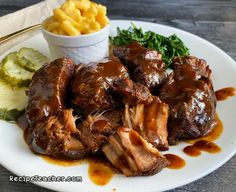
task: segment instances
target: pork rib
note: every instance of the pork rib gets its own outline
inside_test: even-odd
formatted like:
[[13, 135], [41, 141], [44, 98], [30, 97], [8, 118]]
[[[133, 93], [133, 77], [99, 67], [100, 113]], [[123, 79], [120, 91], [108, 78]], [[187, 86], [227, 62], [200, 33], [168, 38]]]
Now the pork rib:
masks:
[[160, 150], [168, 150], [169, 146], [168, 141], [167, 122], [169, 114], [169, 106], [166, 104], [160, 101], [159, 98], [154, 98], [154, 99], [150, 104], [146, 104], [142, 103], [137, 105], [130, 108], [127, 105], [126, 107], [124, 120], [126, 125], [132, 128], [140, 134], [155, 147], [159, 149]]
[[128, 67], [131, 78], [134, 82], [142, 84], [149, 88], [152, 92], [153, 89], [158, 87], [163, 81], [166, 77], [167, 75], [165, 71], [165, 65], [163, 61], [162, 60], [162, 56], [158, 52], [154, 50], [148, 49], [136, 42], [126, 46], [119, 47], [115, 47], [113, 52], [114, 52], [115, 57], [116, 56]]
[[169, 80], [160, 90], [159, 96], [162, 101], [168, 104], [170, 108], [169, 114], [168, 124], [169, 144], [176, 144], [178, 141], [178, 139], [191, 139], [201, 137], [205, 135], [211, 131], [213, 126], [215, 122], [214, 119], [216, 110], [216, 100], [210, 76], [211, 71], [205, 61], [192, 56], [184, 56], [186, 57], [174, 58], [174, 72], [170, 76]]
[[158, 172], [170, 163], [160, 154], [156, 148], [155, 148], [138, 134], [137, 132], [130, 128], [125, 127], [121, 127], [117, 129], [117, 133], [108, 137], [108, 143], [103, 146], [102, 149], [103, 152], [107, 158], [116, 168], [127, 176], [148, 175], [152, 175]]
[[143, 85], [138, 83], [134, 83], [131, 79], [127, 78], [120, 79], [114, 82], [112, 89], [116, 94], [120, 96], [124, 104], [128, 104], [131, 106], [136, 105], [140, 103], [144, 103], [148, 104], [152, 102], [153, 98], [153, 97], [148, 88]]
[[102, 114], [88, 115], [87, 117], [78, 127], [80, 138], [80, 139], [84, 145], [91, 153], [95, 153], [99, 151], [102, 145], [106, 142], [109, 135], [113, 134], [116, 130], [119, 125], [120, 127], [120, 121], [121, 117], [120, 116], [120, 112], [116, 111], [107, 111], [109, 112], [105, 112]]
[[70, 81], [73, 74], [74, 69], [75, 65], [71, 59], [66, 58], [62, 58], [54, 61], [45, 65], [37, 71], [35, 73], [32, 78], [32, 81], [29, 88], [28, 95], [28, 102], [26, 111], [26, 115], [31, 124], [37, 121], [40, 121], [46, 117], [56, 114], [59, 111], [61, 111], [66, 108], [65, 105], [67, 97], [68, 90], [70, 86]]
[[61, 58], [45, 65], [34, 73], [29, 89], [28, 96], [29, 98], [26, 111], [26, 116], [30, 125], [28, 129], [25, 129], [26, 141], [33, 152], [58, 157], [68, 157], [78, 159], [84, 157], [88, 152], [78, 138], [79, 134], [75, 124], [75, 119], [72, 114], [72, 110], [66, 109], [66, 103], [68, 98], [68, 94], [70, 86], [71, 77], [72, 77], [75, 65], [71, 59]]
[[91, 112], [102, 111], [109, 108], [115, 106], [115, 103], [110, 93], [109, 94], [109, 89], [113, 84], [114, 81], [121, 78], [125, 78], [130, 77], [128, 73], [125, 66], [116, 58], [106, 58], [108, 59], [101, 60], [97, 62], [91, 63], [82, 67], [80, 66], [76, 68], [72, 82], [72, 90], [74, 97], [74, 103], [81, 107], [86, 115], [90, 114]]
[[127, 70], [125, 66], [116, 58], [106, 58], [106, 59], [95, 62], [85, 66], [79, 66], [75, 71], [74, 76], [72, 82], [72, 90], [74, 97], [74, 103], [82, 108], [85, 115], [88, 115], [93, 112], [101, 112], [105, 110], [119, 107], [123, 104], [119, 101], [121, 100], [125, 103], [129, 103], [131, 106], [131, 103], [149, 102], [152, 101], [152, 96], [148, 89], [144, 85], [134, 83], [130, 78]]

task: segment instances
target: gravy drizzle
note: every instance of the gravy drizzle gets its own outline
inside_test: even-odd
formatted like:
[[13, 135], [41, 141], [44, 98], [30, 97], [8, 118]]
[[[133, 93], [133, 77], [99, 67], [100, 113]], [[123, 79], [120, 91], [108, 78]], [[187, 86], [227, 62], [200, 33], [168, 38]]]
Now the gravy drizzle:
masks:
[[88, 174], [91, 181], [97, 185], [98, 185], [102, 186], [107, 184], [112, 178], [115, 173], [108, 163], [104, 160], [101, 158], [93, 156], [93, 157], [86, 158], [81, 160], [77, 160], [63, 159], [54, 158], [47, 156], [41, 155], [41, 156], [46, 162], [57, 165], [66, 167], [71, 166], [82, 165], [80, 164], [88, 163]]
[[222, 135], [223, 131], [223, 124], [218, 115], [217, 113], [215, 116], [215, 122], [216, 122], [214, 126], [213, 127], [212, 131], [210, 132], [205, 136], [197, 139], [187, 140], [185, 141], [192, 144], [193, 144], [199, 140], [203, 140], [212, 141], [212, 142], [216, 140]]
[[201, 155], [201, 151], [204, 151], [210, 153], [217, 153], [221, 151], [221, 148], [214, 143], [213, 141], [214, 141], [219, 138], [223, 131], [223, 125], [218, 115], [216, 113], [215, 119], [216, 123], [214, 127], [210, 133], [204, 137], [202, 138], [188, 141], [189, 143], [193, 143], [192, 144], [187, 146], [183, 149], [184, 153], [192, 157], [196, 157], [200, 155]]
[[216, 91], [215, 94], [218, 102], [219, 101], [226, 100], [228, 98], [232, 96], [235, 96], [236, 89], [233, 87], [225, 87], [227, 88], [223, 88], [221, 89]]
[[166, 158], [170, 163], [167, 167], [167, 168], [172, 169], [180, 169], [184, 167], [186, 165], [185, 160], [178, 156], [174, 154], [166, 154], [164, 155]]
[[184, 153], [190, 156], [195, 157], [201, 155], [201, 151], [204, 151], [210, 153], [217, 153], [221, 151], [221, 148], [214, 143], [210, 141], [204, 140], [198, 140], [195, 144], [187, 146], [183, 149]]
[[43, 159], [44, 160], [49, 163], [51, 164], [55, 164], [56, 165], [68, 167], [69, 166], [74, 166], [86, 163], [88, 161], [85, 159], [79, 160], [63, 159], [55, 158], [48, 156], [44, 155], [40, 155]]
[[89, 161], [88, 168], [88, 173], [89, 177], [94, 184], [102, 186], [106, 185], [112, 178], [115, 173], [112, 168], [108, 165], [109, 164], [102, 159], [100, 158], [95, 157], [97, 158], [92, 157], [94, 158], [89, 158], [88, 163]]

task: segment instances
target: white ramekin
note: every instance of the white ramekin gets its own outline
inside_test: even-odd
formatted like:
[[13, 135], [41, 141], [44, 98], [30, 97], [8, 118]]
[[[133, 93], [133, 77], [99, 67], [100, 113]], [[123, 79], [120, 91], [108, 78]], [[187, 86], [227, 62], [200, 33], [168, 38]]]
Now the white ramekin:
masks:
[[89, 34], [77, 36], [67, 36], [59, 35], [52, 33], [48, 31], [44, 28], [44, 23], [48, 20], [46, 19], [42, 24], [42, 32], [44, 37], [48, 43], [49, 49], [53, 60], [54, 59], [55, 59], [63, 57], [68, 57], [72, 59], [77, 63], [81, 63], [86, 64], [103, 58], [108, 56], [109, 50], [109, 34], [110, 30], [109, 25], [108, 25], [101, 30], [97, 32]]

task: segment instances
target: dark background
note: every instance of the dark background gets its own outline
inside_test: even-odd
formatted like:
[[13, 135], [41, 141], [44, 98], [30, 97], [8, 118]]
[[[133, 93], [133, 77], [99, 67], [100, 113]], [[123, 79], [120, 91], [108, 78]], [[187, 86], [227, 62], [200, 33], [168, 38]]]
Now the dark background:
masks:
[[[223, 1], [219, 0], [136, 0], [98, 0], [95, 2], [99, 2], [107, 6], [108, 10], [108, 15], [110, 19], [132, 19], [159, 23], [179, 28], [188, 31], [206, 39], [221, 48], [235, 60], [236, 60], [236, 1], [234, 0]], [[235, 156], [219, 169], [205, 177], [197, 181], [182, 187], [169, 191], [172, 192], [189, 192], [232, 192], [236, 191], [236, 156]], [[50, 191], [32, 184], [18, 183], [11, 183], [8, 181], [9, 175], [14, 175], [0, 165], [0, 192], [34, 192]], [[40, 2], [40, 0], [0, 0], [0, 16], [13, 12], [33, 4]], [[0, 31], [3, 26], [1, 26]]]

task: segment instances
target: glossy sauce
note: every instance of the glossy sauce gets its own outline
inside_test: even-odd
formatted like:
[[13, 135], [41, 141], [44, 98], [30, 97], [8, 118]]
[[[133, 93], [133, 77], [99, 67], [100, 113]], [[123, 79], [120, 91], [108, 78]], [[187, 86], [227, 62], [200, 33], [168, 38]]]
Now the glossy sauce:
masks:
[[228, 97], [235, 96], [236, 89], [233, 87], [227, 87], [216, 91], [215, 94], [218, 102], [219, 101], [226, 100]]
[[126, 63], [126, 65], [132, 70], [130, 71], [135, 71], [134, 76], [135, 82], [143, 84], [149, 88], [153, 88], [157, 85], [165, 78], [166, 78], [165, 68], [165, 64], [164, 63], [161, 59], [161, 54], [160, 54], [156, 51], [152, 51], [142, 46], [138, 43], [134, 42], [122, 48], [120, 48], [114, 49], [114, 55], [118, 57]]
[[222, 122], [217, 114], [216, 113], [215, 120], [216, 122], [211, 132], [207, 135], [206, 136], [199, 139], [190, 140], [186, 141], [193, 144], [188, 146], [187, 146], [183, 149], [184, 153], [192, 157], [196, 157], [201, 155], [201, 151], [204, 151], [210, 153], [217, 153], [221, 151], [221, 148], [214, 143], [212, 142], [214, 141], [220, 137], [223, 131], [223, 126]]
[[140, 135], [136, 132], [134, 131], [130, 131], [129, 135], [130, 133], [130, 140], [133, 145], [138, 146], [143, 146], [143, 142]]
[[187, 146], [183, 149], [184, 153], [190, 156], [195, 157], [201, 155], [201, 151], [204, 151], [210, 153], [219, 153], [221, 150], [221, 148], [214, 143], [210, 141], [204, 140], [198, 140], [195, 144], [188, 146]]
[[71, 59], [66, 58], [62, 58], [54, 61], [45, 65], [39, 70], [35, 74], [33, 79], [32, 79], [30, 87], [28, 93], [28, 101], [26, 113], [27, 117], [30, 121], [32, 123], [39, 121], [51, 115], [54, 115], [56, 111], [59, 111], [65, 108], [65, 103], [67, 96], [67, 90], [70, 86], [71, 80], [74, 70], [75, 65]]
[[202, 140], [200, 140], [196, 142], [193, 146], [197, 147], [196, 148], [209, 153], [217, 153], [221, 151], [221, 148], [214, 143], [210, 141]]
[[159, 148], [161, 148], [164, 150], [168, 149], [167, 136], [168, 132], [163, 130], [166, 130], [161, 128], [163, 127], [167, 127], [167, 120], [166, 122], [168, 115], [168, 108], [166, 104], [157, 102], [156, 103], [155, 101], [150, 104], [144, 107], [144, 111], [143, 113], [144, 121], [143, 119], [146, 135], [147, 137], [150, 142]]
[[223, 124], [218, 115], [217, 113], [215, 116], [215, 125], [213, 127], [212, 131], [205, 136], [201, 138], [189, 140], [186, 140], [186, 142], [193, 144], [197, 141], [199, 140], [203, 140], [212, 141], [212, 142], [216, 140], [222, 135], [223, 131], [224, 127], [223, 129]]
[[187, 146], [183, 149], [184, 153], [192, 157], [200, 156], [201, 154], [201, 150], [194, 146], [194, 145], [191, 145]]
[[70, 166], [74, 166], [82, 164], [88, 161], [85, 160], [87, 159], [78, 160], [62, 159], [54, 158], [47, 156], [41, 155], [41, 156], [43, 159], [44, 160], [49, 163], [52, 164], [53, 164], [61, 166], [66, 166], [64, 167]]
[[108, 108], [113, 107], [113, 100], [108, 92], [108, 91], [116, 80], [126, 78], [129, 76], [126, 67], [116, 58], [111, 58], [109, 59], [105, 59], [97, 61], [83, 67], [77, 68], [74, 73], [74, 78], [72, 82], [72, 92], [74, 96], [74, 103], [79, 105], [86, 110], [83, 110], [84, 113], [88, 114], [99, 109], [100, 110], [105, 110]]
[[59, 159], [41, 155], [41, 156], [46, 162], [57, 165], [66, 167], [71, 166], [82, 165], [80, 164], [88, 163], [88, 175], [92, 182], [98, 185], [106, 185], [112, 178], [115, 173], [113, 170], [106, 161], [98, 157], [92, 157], [79, 160]]
[[215, 122], [216, 122], [211, 132], [206, 135], [206, 136], [201, 138], [201, 139], [209, 141], [214, 141], [216, 140], [222, 135], [223, 131], [223, 124], [218, 115], [217, 113], [215, 116]]
[[97, 62], [92, 63], [86, 67], [82, 68], [77, 71], [75, 71], [81, 75], [75, 80], [79, 80], [79, 82], [84, 83], [91, 83], [95, 87], [99, 86], [103, 88], [108, 88], [107, 84], [111, 84], [114, 80], [122, 78], [128, 77], [128, 73], [126, 67], [116, 58], [112, 58], [108, 59], [107, 58], [100, 60]]
[[164, 155], [166, 158], [170, 163], [167, 167], [167, 168], [172, 169], [180, 169], [184, 167], [186, 165], [185, 160], [178, 156], [173, 154], [166, 154]]
[[94, 158], [89, 158], [88, 163], [89, 161], [88, 168], [88, 173], [89, 177], [93, 183], [94, 183], [101, 186], [106, 185], [112, 178], [115, 173], [112, 169], [103, 159], [99, 158], [96, 158], [92, 157]]

